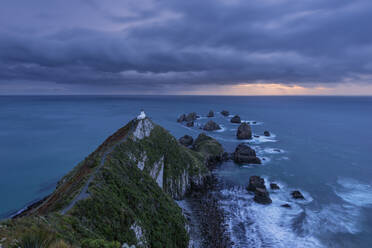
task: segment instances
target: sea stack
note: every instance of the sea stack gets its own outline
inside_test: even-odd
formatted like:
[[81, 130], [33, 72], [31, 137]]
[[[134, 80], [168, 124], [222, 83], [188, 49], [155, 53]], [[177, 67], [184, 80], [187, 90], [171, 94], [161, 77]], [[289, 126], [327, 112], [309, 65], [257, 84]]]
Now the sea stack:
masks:
[[230, 122], [233, 123], [241, 123], [241, 119], [239, 115], [235, 115], [235, 116], [231, 118]]
[[210, 110], [207, 116], [209, 118], [214, 117], [214, 113], [213, 110]]
[[229, 116], [229, 111], [225, 110], [224, 110], [220, 112], [222, 113], [221, 114], [226, 117]]
[[260, 204], [268, 204], [272, 203], [272, 201], [266, 188], [264, 179], [258, 176], [251, 176], [249, 180], [249, 185], [248, 183], [247, 190], [253, 192], [254, 192], [255, 196], [254, 197], [254, 201]]
[[203, 130], [208, 131], [212, 131], [221, 129], [221, 128], [218, 124], [211, 120], [210, 120], [203, 126]]
[[250, 125], [246, 123], [242, 123], [238, 128], [236, 136], [237, 136], [237, 139], [252, 139], [252, 131]]
[[239, 144], [235, 150], [234, 155], [234, 161], [239, 164], [261, 164], [261, 160], [256, 156], [256, 152], [247, 145], [242, 143], [243, 144]]

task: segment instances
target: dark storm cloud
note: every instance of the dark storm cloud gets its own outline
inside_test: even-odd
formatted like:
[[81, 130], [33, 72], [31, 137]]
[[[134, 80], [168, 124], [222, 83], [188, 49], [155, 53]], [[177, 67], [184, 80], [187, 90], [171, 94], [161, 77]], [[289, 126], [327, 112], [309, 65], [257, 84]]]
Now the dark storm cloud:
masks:
[[245, 1], [241, 0], [167, 1], [138, 0], [134, 1], [96, 1], [92, 0], [76, 1], [55, 1], [37, 0], [32, 2], [4, 0], [0, 12], [0, 80], [23, 80], [85, 85], [89, 87], [143, 89], [165, 89], [170, 85], [178, 86], [208, 84], [230, 84], [256, 82], [300, 83], [305, 84], [340, 82], [350, 80], [367, 83], [372, 73], [372, 2], [364, 0], [349, 1], [341, 0], [257, 0]]

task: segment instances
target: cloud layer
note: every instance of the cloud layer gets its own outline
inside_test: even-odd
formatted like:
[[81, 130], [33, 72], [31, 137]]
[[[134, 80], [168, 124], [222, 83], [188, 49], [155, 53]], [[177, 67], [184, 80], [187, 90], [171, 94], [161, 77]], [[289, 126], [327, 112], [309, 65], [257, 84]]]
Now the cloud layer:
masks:
[[23, 1], [3, 0], [0, 12], [0, 84], [15, 85], [26, 82], [30, 85], [70, 85], [78, 91], [93, 89], [97, 91], [112, 92], [125, 89], [129, 92], [161, 92], [208, 85], [233, 85], [241, 83], [271, 83], [311, 85], [327, 85], [343, 82], [371, 83], [372, 67], [372, 43], [371, 16], [372, 2], [365, 0], [348, 1], [344, 0], [211, 0], [165, 1], [145, 0], [128, 1], [110, 0], [105, 1], [91, 0], [47, 0]]

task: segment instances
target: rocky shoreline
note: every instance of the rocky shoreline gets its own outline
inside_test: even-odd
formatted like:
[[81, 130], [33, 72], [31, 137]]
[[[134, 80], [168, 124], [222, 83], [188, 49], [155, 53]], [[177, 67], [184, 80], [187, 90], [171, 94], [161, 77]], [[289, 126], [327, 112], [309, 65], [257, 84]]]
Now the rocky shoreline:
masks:
[[[211, 176], [207, 177], [203, 188], [192, 191], [185, 199], [190, 209], [189, 214], [192, 216], [186, 216], [191, 224], [190, 228], [193, 228], [200, 231], [200, 236], [196, 236], [190, 231], [190, 235], [192, 247], [196, 248], [200, 247], [211, 248], [227, 248], [232, 247], [232, 243], [229, 237], [225, 224], [225, 216], [223, 210], [220, 208], [216, 194], [218, 193], [219, 185], [218, 178], [212, 174]], [[192, 240], [194, 239], [200, 239], [198, 240]]]

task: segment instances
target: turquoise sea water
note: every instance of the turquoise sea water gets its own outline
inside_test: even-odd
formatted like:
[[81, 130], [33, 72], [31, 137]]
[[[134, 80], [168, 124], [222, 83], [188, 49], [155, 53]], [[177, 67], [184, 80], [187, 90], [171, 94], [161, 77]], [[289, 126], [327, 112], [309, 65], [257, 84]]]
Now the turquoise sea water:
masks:
[[[217, 113], [226, 108], [232, 114], [239, 114], [243, 120], [256, 121], [252, 128], [254, 133], [260, 136], [252, 141], [247, 141], [265, 161], [264, 165], [239, 166], [231, 162], [224, 163], [216, 172], [225, 186], [220, 193], [220, 203], [226, 214], [231, 237], [237, 247], [372, 247], [372, 97], [239, 97], [185, 96], [45, 96], [0, 97], [0, 216], [5, 218], [34, 200], [41, 198], [52, 191], [57, 180], [97, 147], [103, 140], [138, 114], [141, 107], [157, 123], [169, 130], [177, 138], [185, 134], [196, 136], [201, 132], [198, 128], [186, 128], [175, 121], [179, 114], [194, 111], [203, 116], [196, 122], [201, 125], [207, 121], [206, 114], [212, 108], [216, 113], [214, 120], [223, 126], [223, 131], [209, 133], [221, 142], [228, 152], [232, 152], [239, 143], [235, 138], [237, 125]], [[281, 187], [281, 191], [270, 193], [274, 203], [268, 206], [257, 205], [244, 189], [251, 175], [261, 175], [269, 182], [277, 182]], [[304, 193], [306, 201], [294, 201], [289, 196], [292, 189], [298, 189]], [[273, 135], [269, 139], [262, 136], [264, 130], [269, 130]], [[290, 210], [279, 206], [284, 203], [292, 204]]]

